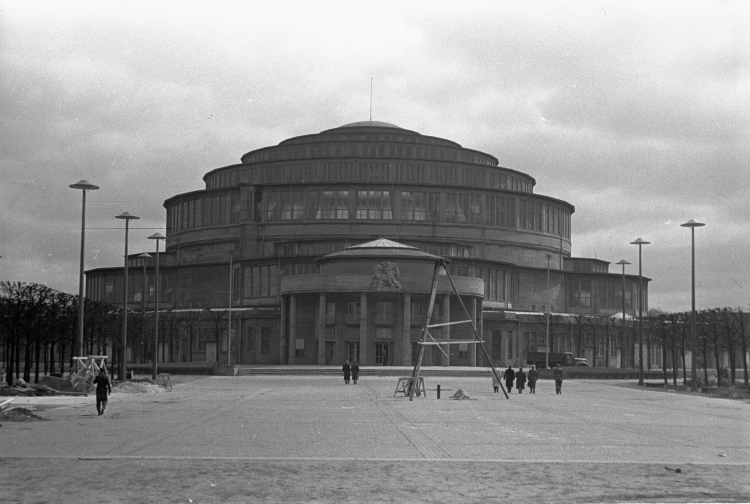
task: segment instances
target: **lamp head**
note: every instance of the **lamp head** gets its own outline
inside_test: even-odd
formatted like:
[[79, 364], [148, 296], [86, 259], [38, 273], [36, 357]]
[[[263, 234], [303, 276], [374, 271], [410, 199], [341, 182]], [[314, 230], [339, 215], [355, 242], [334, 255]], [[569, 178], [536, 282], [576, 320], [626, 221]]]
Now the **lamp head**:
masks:
[[637, 238], [639, 239], [629, 243], [636, 245], [646, 245], [652, 243], [647, 241], [646, 241], [641, 238]]
[[74, 184], [69, 185], [70, 188], [85, 190], [98, 190], [99, 186], [92, 184], [86, 180], [80, 180], [80, 181]]
[[133, 215], [128, 212], [124, 212], [124, 213], [115, 217], [117, 219], [123, 219], [128, 220], [139, 219], [139, 217]]
[[148, 237], [148, 239], [161, 240], [165, 240], [166, 238], [165, 236], [160, 233], [154, 233], [154, 234]]
[[681, 227], [688, 227], [693, 228], [698, 227], [705, 226], [705, 223], [701, 223], [692, 219], [687, 222], [683, 224], [681, 224]]
[[617, 265], [621, 265], [623, 266], [631, 264], [627, 261], [623, 259], [616, 263]]
[[149, 254], [144, 252], [137, 256], [137, 257], [147, 259], [153, 257]]

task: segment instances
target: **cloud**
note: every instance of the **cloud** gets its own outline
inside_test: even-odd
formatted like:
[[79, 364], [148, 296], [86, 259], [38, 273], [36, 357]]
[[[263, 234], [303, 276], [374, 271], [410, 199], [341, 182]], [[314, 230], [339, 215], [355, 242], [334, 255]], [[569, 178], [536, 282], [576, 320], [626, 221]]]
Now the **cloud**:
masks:
[[4, 3], [0, 15], [0, 130], [2, 134], [0, 200], [0, 278], [36, 281], [72, 292], [77, 291], [81, 193], [67, 187], [83, 177], [102, 187], [89, 195], [86, 267], [118, 267], [122, 260], [122, 223], [113, 217], [126, 210], [141, 217], [131, 232], [130, 251], [154, 249], [147, 236], [165, 227], [164, 199], [201, 188], [206, 171], [238, 162], [244, 152], [369, 117], [371, 104], [373, 119], [454, 141], [497, 157], [501, 165], [532, 175], [537, 181], [535, 192], [573, 203], [573, 251], [580, 256], [636, 262], [636, 250], [629, 242], [640, 236], [653, 242], [644, 252], [647, 275], [652, 276], [651, 307], [683, 309], [689, 232], [678, 225], [692, 217], [707, 222], [697, 233], [701, 301], [706, 307], [750, 304], [749, 229], [746, 188], [750, 186], [750, 35], [750, 8], [744, 2], [598, 2], [472, 3], [469, 7], [451, 2], [386, 2], [376, 5], [346, 2], [214, 3]]

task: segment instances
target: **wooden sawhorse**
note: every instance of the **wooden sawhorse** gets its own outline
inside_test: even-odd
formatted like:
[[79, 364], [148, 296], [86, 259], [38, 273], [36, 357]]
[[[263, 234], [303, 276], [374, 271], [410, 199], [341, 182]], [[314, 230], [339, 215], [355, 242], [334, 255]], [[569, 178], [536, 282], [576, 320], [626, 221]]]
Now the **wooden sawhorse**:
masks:
[[421, 393], [426, 395], [424, 381], [423, 377], [417, 377], [416, 379], [412, 377], [400, 377], [394, 394], [395, 398], [400, 391], [405, 396], [411, 396], [411, 389], [416, 383], [415, 395], [420, 396]]

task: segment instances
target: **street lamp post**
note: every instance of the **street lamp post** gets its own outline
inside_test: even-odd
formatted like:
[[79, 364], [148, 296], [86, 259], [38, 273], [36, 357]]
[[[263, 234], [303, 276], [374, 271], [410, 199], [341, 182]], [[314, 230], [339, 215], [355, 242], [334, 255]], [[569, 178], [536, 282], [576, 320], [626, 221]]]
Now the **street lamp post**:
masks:
[[632, 264], [625, 260], [622, 260], [616, 263], [617, 264], [622, 266], [622, 313], [621, 336], [621, 345], [625, 345], [625, 318], [626, 314], [625, 309], [626, 305], [625, 304], [625, 266], [630, 264]]
[[550, 266], [551, 254], [546, 254], [547, 262], [547, 294], [546, 317], [546, 341], [545, 364], [545, 368], [548, 369], [549, 367], [550, 336], [549, 330], [550, 322]]
[[692, 219], [680, 226], [691, 228], [691, 278], [691, 296], [692, 300], [691, 317], [691, 337], [692, 341], [691, 360], [691, 391], [697, 391], [697, 347], [696, 324], [695, 295], [695, 228], [704, 226], [706, 224], [697, 222]]
[[122, 348], [120, 356], [119, 376], [121, 380], [125, 380], [126, 372], [127, 327], [128, 277], [128, 243], [129, 221], [140, 218], [127, 212], [122, 213], [114, 218], [125, 220], [125, 244], [124, 265], [123, 282], [122, 333]]
[[[147, 265], [147, 260], [151, 258], [151, 255], [147, 253], [143, 253], [138, 256], [138, 258], [142, 259], [143, 265], [143, 287], [141, 299], [142, 305], [142, 336], [141, 345], [146, 341], [146, 327], [147, 285], [147, 273], [146, 269]], [[145, 353], [145, 346], [142, 350], [142, 360]]]
[[638, 246], [639, 252], [639, 288], [638, 293], [639, 315], [639, 377], [638, 386], [644, 386], [643, 355], [643, 299], [642, 276], [642, 246], [650, 244], [650, 242], [638, 238], [638, 239], [630, 243]]
[[155, 382], [157, 378], [158, 342], [158, 334], [159, 328], [158, 324], [159, 312], [159, 296], [160, 290], [159, 267], [159, 241], [167, 238], [159, 232], [147, 237], [156, 241], [156, 246], [155, 281], [155, 330], [153, 356], [152, 378]]
[[92, 184], [85, 180], [80, 180], [79, 182], [69, 185], [70, 188], [78, 189], [82, 191], [82, 213], [81, 236], [80, 264], [79, 271], [79, 295], [78, 318], [78, 340], [80, 357], [83, 357], [85, 353], [83, 344], [84, 340], [84, 264], [85, 242], [85, 224], [86, 192], [89, 190], [98, 190], [99, 186]]

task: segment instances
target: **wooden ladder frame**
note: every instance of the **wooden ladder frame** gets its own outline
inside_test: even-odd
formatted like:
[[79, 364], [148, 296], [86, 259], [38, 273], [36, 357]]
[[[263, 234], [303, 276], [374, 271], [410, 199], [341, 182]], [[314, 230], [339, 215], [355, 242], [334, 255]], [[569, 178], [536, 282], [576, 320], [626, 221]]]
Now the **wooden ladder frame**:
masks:
[[[485, 348], [480, 336], [476, 330], [476, 326], [463, 301], [449, 273], [445, 260], [441, 258], [435, 264], [429, 304], [424, 325], [423, 326], [421, 339], [418, 343], [419, 349], [418, 357], [412, 373], [409, 400], [413, 400], [417, 387], [413, 386], [419, 382], [419, 374], [424, 353], [424, 347], [429, 346], [435, 346], [447, 357], [449, 356], [441, 347], [442, 345], [461, 344], [478, 344], [490, 364], [492, 371], [506, 398], [510, 398], [503, 385], [499, 372], [493, 363]], [[457, 297], [468, 320], [434, 324], [430, 324], [436, 298], [438, 281], [441, 271], [447, 276], [454, 292]], [[429, 329], [459, 324], [470, 323], [475, 340], [437, 340], [430, 334]]]

